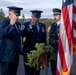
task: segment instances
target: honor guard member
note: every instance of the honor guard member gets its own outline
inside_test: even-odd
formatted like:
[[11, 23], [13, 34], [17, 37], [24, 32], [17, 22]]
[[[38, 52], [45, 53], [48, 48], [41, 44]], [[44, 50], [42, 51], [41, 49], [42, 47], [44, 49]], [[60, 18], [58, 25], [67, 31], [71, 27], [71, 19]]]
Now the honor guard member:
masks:
[[[21, 33], [22, 37], [26, 37], [26, 40], [25, 40], [23, 45], [22, 52], [24, 58], [24, 62], [28, 61], [27, 60], [26, 52], [27, 53], [28, 53], [32, 50], [36, 50], [35, 45], [37, 43], [46, 43], [46, 29], [44, 24], [40, 22], [39, 21], [39, 20], [41, 16], [42, 11], [38, 10], [33, 10], [29, 12], [32, 12], [31, 18], [32, 17], [31, 21], [27, 22], [24, 23], [21, 28]], [[36, 70], [37, 69], [33, 68], [29, 66], [28, 67], [25, 63], [24, 65], [25, 69], [25, 75], [34, 75], [35, 73], [35, 71], [36, 71], [36, 74], [36, 75], [40, 75], [39, 74], [40, 71], [37, 71]]]
[[54, 48], [54, 52], [52, 56], [54, 56], [52, 57], [55, 59], [51, 60], [51, 67], [52, 75], [56, 75], [56, 68], [57, 62], [57, 58], [58, 44], [58, 38], [60, 25], [61, 14], [61, 10], [57, 8], [54, 8], [53, 11], [54, 19], [54, 23], [51, 24], [50, 29], [50, 34], [49, 39], [50, 37], [49, 42], [49, 44]]
[[20, 45], [20, 28], [19, 30], [20, 23], [17, 21], [20, 15], [20, 10], [21, 12], [22, 8], [13, 6], [10, 6], [6, 8], [9, 8], [8, 17], [1, 21], [0, 22], [0, 75], [17, 75], [17, 71], [19, 59]]

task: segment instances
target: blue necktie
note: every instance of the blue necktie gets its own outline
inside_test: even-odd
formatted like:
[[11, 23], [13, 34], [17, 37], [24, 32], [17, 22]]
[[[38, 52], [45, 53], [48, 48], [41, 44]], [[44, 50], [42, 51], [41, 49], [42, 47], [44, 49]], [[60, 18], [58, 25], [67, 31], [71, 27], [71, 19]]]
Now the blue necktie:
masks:
[[57, 25], [56, 23], [56, 33], [58, 34], [59, 33], [60, 25], [61, 24]]
[[33, 27], [34, 31], [38, 33], [38, 30], [36, 25], [33, 25]]
[[57, 31], [59, 34], [60, 25], [60, 23], [57, 27]]

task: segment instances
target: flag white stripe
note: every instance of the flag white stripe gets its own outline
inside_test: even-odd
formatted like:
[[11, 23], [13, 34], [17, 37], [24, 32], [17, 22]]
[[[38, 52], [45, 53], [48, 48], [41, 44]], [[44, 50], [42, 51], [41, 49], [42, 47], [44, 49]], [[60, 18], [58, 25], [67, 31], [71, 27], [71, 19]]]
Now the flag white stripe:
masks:
[[76, 39], [76, 30], [74, 28], [73, 31], [73, 35]]
[[[71, 53], [69, 49], [69, 47], [68, 42], [69, 42], [67, 37], [66, 34], [67, 36], [65, 27], [62, 14], [61, 15], [61, 19], [60, 32], [60, 36], [62, 43], [62, 45], [64, 52], [65, 59], [68, 70], [70, 70], [70, 65], [72, 62], [73, 61], [69, 58], [72, 58]], [[68, 10], [69, 14], [70, 26], [72, 30], [72, 4], [68, 6]], [[63, 74], [61, 63], [62, 62], [60, 58], [59, 53], [58, 54], [58, 59], [57, 64], [57, 68], [61, 75], [62, 72]], [[62, 13], [63, 13], [63, 12], [62, 11]], [[70, 16], [70, 14], [71, 14], [71, 15]], [[71, 49], [72, 49], [72, 48], [71, 47]]]
[[76, 14], [73, 13], [73, 19], [76, 23]]
[[70, 62], [69, 49], [68, 42], [65, 30], [63, 19], [61, 19], [61, 27], [60, 32], [60, 36], [62, 43], [63, 48], [65, 56], [66, 63], [67, 65], [68, 70], [69, 68], [70, 63], [67, 62]]
[[72, 30], [72, 16], [73, 12], [72, 14], [73, 6], [73, 4], [69, 5], [68, 4], [68, 8], [69, 14], [68, 12], [70, 21], [71, 28]]

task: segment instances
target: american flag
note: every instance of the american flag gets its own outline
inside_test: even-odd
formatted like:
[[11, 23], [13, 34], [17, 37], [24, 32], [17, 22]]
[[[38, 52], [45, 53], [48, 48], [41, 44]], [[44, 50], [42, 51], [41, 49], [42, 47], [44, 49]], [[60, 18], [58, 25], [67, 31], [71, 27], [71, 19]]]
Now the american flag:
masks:
[[62, 5], [61, 20], [60, 28], [59, 37], [58, 51], [57, 66], [56, 75], [70, 75], [71, 71], [71, 65], [73, 60], [72, 56], [73, 58], [73, 46], [75, 46], [76, 45], [76, 41], [73, 40], [73, 38], [76, 40], [75, 36], [76, 38], [76, 24], [75, 26], [76, 22], [76, 6], [75, 8], [76, 0], [74, 5], [73, 2], [74, 4], [74, 0], [64, 0], [62, 1]]
[[73, 5], [73, 50], [75, 54], [76, 52], [76, 0], [74, 0]]

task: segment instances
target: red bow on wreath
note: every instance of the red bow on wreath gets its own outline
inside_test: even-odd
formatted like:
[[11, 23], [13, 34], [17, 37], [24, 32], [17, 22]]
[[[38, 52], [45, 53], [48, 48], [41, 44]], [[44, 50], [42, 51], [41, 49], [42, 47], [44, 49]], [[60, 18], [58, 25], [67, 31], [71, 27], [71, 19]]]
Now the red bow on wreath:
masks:
[[40, 58], [40, 61], [41, 65], [43, 68], [46, 67], [47, 63], [46, 56], [46, 54], [42, 54]]

